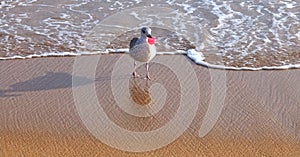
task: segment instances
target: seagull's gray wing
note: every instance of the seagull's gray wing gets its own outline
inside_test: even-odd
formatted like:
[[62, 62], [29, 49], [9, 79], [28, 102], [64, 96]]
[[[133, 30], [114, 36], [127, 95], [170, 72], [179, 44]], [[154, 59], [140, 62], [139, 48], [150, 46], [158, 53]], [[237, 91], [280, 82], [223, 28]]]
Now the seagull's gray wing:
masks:
[[138, 39], [139, 38], [134, 37], [136, 38], [133, 38], [130, 42], [130, 49], [135, 46]]

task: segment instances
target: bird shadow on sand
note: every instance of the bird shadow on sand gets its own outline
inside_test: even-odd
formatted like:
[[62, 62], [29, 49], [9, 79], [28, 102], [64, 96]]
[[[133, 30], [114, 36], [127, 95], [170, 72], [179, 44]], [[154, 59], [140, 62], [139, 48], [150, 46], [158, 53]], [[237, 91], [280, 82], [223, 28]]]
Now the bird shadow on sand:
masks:
[[[36, 77], [25, 81], [16, 83], [9, 86], [8, 89], [4, 90], [0, 90], [0, 97], [8, 97], [19, 96], [23, 93], [26, 92], [41, 91], [45, 91], [49, 90], [58, 89], [70, 88], [89, 84], [93, 83], [94, 81], [95, 80], [79, 76], [73, 76], [70, 74], [62, 72], [49, 72], [45, 74], [46, 75]], [[77, 80], [76, 83], [71, 83], [74, 78]]]
[[152, 103], [152, 99], [150, 93], [150, 81], [147, 79], [137, 79], [133, 78], [129, 80], [129, 88], [131, 99], [136, 103], [143, 106]]

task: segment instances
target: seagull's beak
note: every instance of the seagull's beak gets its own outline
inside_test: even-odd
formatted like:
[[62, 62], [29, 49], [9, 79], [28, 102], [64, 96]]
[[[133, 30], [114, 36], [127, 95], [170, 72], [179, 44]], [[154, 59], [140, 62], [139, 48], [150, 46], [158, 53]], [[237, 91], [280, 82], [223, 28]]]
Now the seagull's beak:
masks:
[[148, 34], [147, 36], [148, 38], [152, 38], [151, 34]]

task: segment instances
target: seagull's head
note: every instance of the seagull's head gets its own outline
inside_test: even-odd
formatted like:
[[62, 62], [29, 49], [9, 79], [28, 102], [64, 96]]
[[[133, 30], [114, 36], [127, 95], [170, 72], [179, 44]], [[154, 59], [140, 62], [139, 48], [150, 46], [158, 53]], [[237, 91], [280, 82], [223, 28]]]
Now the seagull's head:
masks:
[[151, 29], [148, 27], [143, 27], [141, 30], [141, 37], [148, 38], [146, 37], [151, 38], [152, 38], [151, 33]]

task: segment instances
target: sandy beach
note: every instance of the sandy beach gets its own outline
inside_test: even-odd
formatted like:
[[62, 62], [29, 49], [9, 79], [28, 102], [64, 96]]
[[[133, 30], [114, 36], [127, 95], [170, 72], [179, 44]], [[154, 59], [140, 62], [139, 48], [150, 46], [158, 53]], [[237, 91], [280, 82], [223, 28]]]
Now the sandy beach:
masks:
[[[246, 71], [226, 71], [206, 68], [193, 63], [183, 55], [158, 55], [155, 60], [163, 59], [174, 60], [181, 58], [191, 65], [193, 71], [197, 78], [200, 93], [196, 94], [199, 101], [195, 116], [186, 130], [174, 141], [158, 149], [144, 152], [130, 152], [111, 147], [96, 137], [87, 128], [77, 108], [73, 90], [94, 84], [98, 101], [109, 119], [122, 128], [135, 132], [146, 132], [160, 128], [173, 119], [180, 107], [181, 83], [176, 74], [165, 65], [153, 63], [150, 68], [154, 80], [148, 81], [141, 79], [132, 80], [130, 73], [111, 76], [117, 64], [121, 57], [128, 56], [120, 54], [101, 55], [99, 61], [95, 56], [39, 58], [20, 60], [0, 60], [0, 156], [6, 157], [28, 156], [32, 157], [51, 156], [233, 156], [246, 157], [251, 156], [255, 157], [300, 156], [300, 112], [299, 108], [300, 100], [300, 70]], [[203, 137], [199, 137], [199, 132], [208, 109], [213, 94], [212, 89], [213, 85], [212, 74], [220, 72], [226, 74], [226, 88], [213, 89], [217, 92], [226, 90], [224, 102], [220, 115], [210, 131]], [[150, 102], [157, 101], [152, 97], [158, 97], [165, 100], [161, 109], [147, 117], [141, 117], [130, 115], [118, 106], [114, 96], [113, 92], [118, 93], [121, 100], [129, 95], [132, 102], [146, 108]], [[74, 76], [74, 65], [77, 58], [91, 61], [91, 64], [97, 61], [95, 71], [87, 66], [80, 67], [84, 70], [96, 72], [94, 78], [82, 75]], [[127, 90], [118, 89], [117, 81], [122, 83], [127, 81], [129, 85]], [[157, 92], [152, 92], [157, 88], [161, 88], [158, 84], [163, 86], [165, 95], [161, 95]], [[191, 93], [191, 97], [195, 97], [195, 92], [187, 89], [185, 95]], [[111, 141], [115, 140], [111, 133], [105, 136]], [[73, 79], [81, 80], [80, 84], [72, 84]], [[142, 75], [145, 71], [141, 66], [138, 70]], [[88, 110], [92, 113], [98, 110], [92, 107]], [[82, 97], [90, 97], [87, 93], [82, 92]], [[117, 86], [113, 86], [116, 90], [112, 91], [112, 81]], [[133, 66], [129, 61], [127, 69]], [[94, 123], [97, 125], [97, 118]], [[165, 132], [166, 136], [170, 133]], [[128, 90], [129, 92], [121, 93]]]

